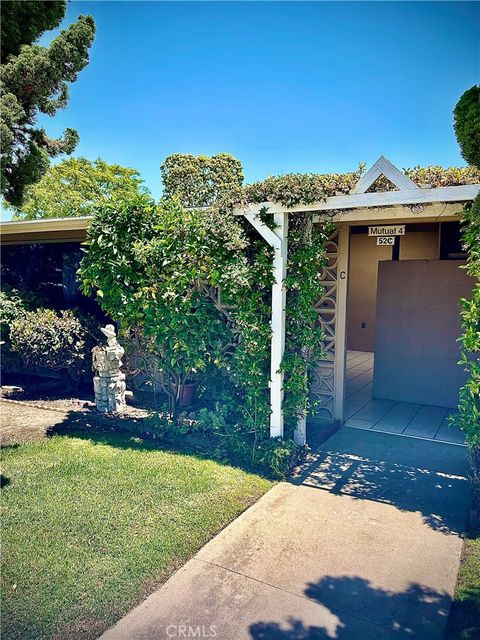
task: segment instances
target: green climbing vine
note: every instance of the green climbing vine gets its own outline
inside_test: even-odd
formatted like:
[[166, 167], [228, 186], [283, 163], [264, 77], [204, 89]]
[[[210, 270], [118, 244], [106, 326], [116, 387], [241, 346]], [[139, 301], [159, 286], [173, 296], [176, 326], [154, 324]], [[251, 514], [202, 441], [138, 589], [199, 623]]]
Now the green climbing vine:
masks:
[[466, 434], [468, 444], [473, 448], [480, 449], [480, 306], [480, 194], [470, 206], [466, 207], [462, 215], [463, 222], [462, 229], [462, 235], [463, 241], [468, 251], [468, 257], [466, 269], [474, 282], [471, 298], [462, 300], [461, 320], [462, 328], [462, 334], [460, 338], [461, 350], [461, 358], [460, 362], [464, 367], [468, 375], [467, 383], [460, 389], [459, 412], [456, 419]]
[[[166, 196], [157, 206], [148, 195], [135, 196], [117, 204], [98, 207], [88, 233], [88, 250], [79, 269], [85, 293], [96, 291], [101, 306], [118, 324], [124, 334], [135, 337], [145, 359], [154, 356], [162, 388], [169, 399], [169, 421], [161, 420], [162, 428], [196, 428], [213, 433], [224, 450], [256, 463], [260, 462], [282, 475], [296, 453], [292, 438], [299, 419], [305, 418], [312, 409], [308, 385], [323, 351], [324, 336], [313, 307], [323, 293], [320, 275], [326, 260], [325, 244], [334, 227], [327, 221], [313, 225], [311, 215], [291, 214], [290, 219], [286, 289], [286, 347], [283, 361], [285, 434], [283, 441], [269, 441], [270, 404], [269, 399], [271, 315], [272, 250], [243, 217], [233, 216], [234, 203], [276, 201], [288, 206], [322, 200], [331, 195], [350, 192], [365, 168], [346, 174], [293, 174], [277, 177], [242, 187], [243, 176], [240, 163], [225, 153], [212, 158], [176, 155], [167, 157], [162, 167]], [[411, 179], [423, 184], [465, 183], [479, 181], [478, 169], [445, 169], [430, 167], [409, 170]], [[180, 407], [186, 383], [196, 383], [203, 407], [197, 417], [185, 422]], [[274, 225], [267, 210], [262, 215], [267, 224]]]
[[[203, 393], [203, 405], [218, 415], [210, 421], [223, 448], [254, 462], [266, 460], [278, 470], [291, 459], [295, 452], [292, 437], [297, 420], [310, 412], [308, 380], [322, 352], [322, 332], [317, 323], [313, 305], [321, 294], [320, 276], [324, 258], [324, 242], [329, 231], [329, 225], [313, 227], [308, 217], [296, 215], [292, 221], [288, 256], [286, 353], [284, 358], [286, 431], [284, 440], [275, 445], [269, 442], [270, 400], [269, 396], [271, 319], [272, 250], [244, 219], [232, 215], [232, 203], [238, 200], [237, 188], [227, 191], [223, 185], [238, 182], [238, 165], [222, 156], [221, 161], [231, 177], [222, 176], [219, 187], [208, 163], [208, 190], [204, 183], [205, 172], [200, 170], [188, 180], [189, 204], [217, 199], [209, 208], [186, 208], [181, 200], [186, 183], [184, 162], [177, 171], [174, 157], [165, 161], [170, 195], [157, 205], [146, 195], [136, 196], [114, 205], [108, 204], [98, 207], [88, 232], [87, 251], [79, 270], [85, 293], [95, 291], [102, 307], [118, 324], [124, 335], [135, 337], [145, 359], [153, 356], [158, 364], [158, 377], [169, 402], [169, 411], [175, 423], [180, 417], [183, 387], [194, 381]], [[181, 176], [178, 194], [173, 187], [175, 174]]]

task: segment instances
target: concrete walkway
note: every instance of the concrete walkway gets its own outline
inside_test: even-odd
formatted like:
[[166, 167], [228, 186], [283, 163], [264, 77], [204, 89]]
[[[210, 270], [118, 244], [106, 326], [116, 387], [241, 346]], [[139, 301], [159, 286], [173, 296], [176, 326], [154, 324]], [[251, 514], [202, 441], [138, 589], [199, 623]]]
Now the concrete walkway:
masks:
[[277, 485], [208, 544], [157, 591], [102, 636], [102, 640], [154, 640], [192, 637], [225, 640], [313, 640], [332, 638], [343, 640], [442, 639], [456, 578], [462, 546], [461, 537], [468, 507], [468, 483], [466, 479], [466, 451], [463, 447], [344, 427], [320, 447], [312, 463], [292, 482]]

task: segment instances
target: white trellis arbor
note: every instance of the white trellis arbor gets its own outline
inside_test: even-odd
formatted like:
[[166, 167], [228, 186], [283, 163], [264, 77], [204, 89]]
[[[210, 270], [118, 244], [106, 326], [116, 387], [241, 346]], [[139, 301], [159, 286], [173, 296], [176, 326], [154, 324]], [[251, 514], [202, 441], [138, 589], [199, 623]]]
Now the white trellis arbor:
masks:
[[[320, 412], [326, 421], [343, 422], [346, 343], [346, 312], [350, 226], [359, 224], [388, 223], [436, 222], [458, 220], [463, 204], [474, 199], [480, 190], [480, 184], [432, 188], [428, 185], [419, 186], [382, 155], [371, 168], [363, 175], [349, 194], [329, 197], [320, 202], [288, 208], [279, 203], [265, 202], [236, 208], [235, 213], [246, 217], [253, 226], [274, 249], [272, 298], [271, 383], [270, 395], [271, 401], [270, 435], [276, 437], [283, 435], [283, 374], [280, 369], [285, 347], [285, 306], [286, 294], [284, 283], [287, 268], [288, 224], [289, 213], [310, 212], [317, 223], [328, 217], [336, 223], [337, 230], [328, 247], [329, 261], [322, 277], [326, 290], [325, 296], [326, 306], [319, 307], [319, 316], [327, 336], [324, 359], [320, 365], [316, 382], [312, 389], [320, 403]], [[367, 192], [381, 174], [394, 185], [395, 190], [379, 192]], [[300, 421], [295, 436], [296, 441], [302, 445], [306, 440], [306, 421]], [[264, 210], [273, 215], [275, 226], [274, 231], [262, 222], [260, 215]]]

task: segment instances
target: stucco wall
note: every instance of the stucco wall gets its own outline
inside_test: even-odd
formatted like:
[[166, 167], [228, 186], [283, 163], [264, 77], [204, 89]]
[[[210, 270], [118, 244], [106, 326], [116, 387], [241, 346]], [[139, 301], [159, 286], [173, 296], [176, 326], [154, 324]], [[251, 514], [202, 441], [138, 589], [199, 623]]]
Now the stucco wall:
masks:
[[350, 252], [347, 306], [347, 341], [348, 349], [363, 351], [374, 351], [375, 329], [376, 299], [378, 262], [382, 260], [391, 260], [392, 247], [376, 246], [376, 239], [363, 234], [350, 236]]
[[465, 263], [458, 261], [408, 260], [380, 262], [378, 276], [377, 313], [373, 395], [377, 398], [447, 407], [456, 407], [458, 399], [458, 390], [466, 378], [461, 368], [458, 364], [459, 350], [456, 340], [460, 334], [459, 311], [459, 299], [470, 295], [474, 281], [458, 266]]
[[[349, 281], [347, 305], [347, 343], [349, 349], [363, 351], [374, 351], [375, 343], [375, 326], [378, 262], [392, 259], [392, 247], [377, 246], [376, 239], [363, 234], [351, 234], [350, 241]], [[417, 231], [408, 233], [401, 238], [400, 249], [400, 260], [425, 259], [436, 259], [438, 255], [438, 231]]]

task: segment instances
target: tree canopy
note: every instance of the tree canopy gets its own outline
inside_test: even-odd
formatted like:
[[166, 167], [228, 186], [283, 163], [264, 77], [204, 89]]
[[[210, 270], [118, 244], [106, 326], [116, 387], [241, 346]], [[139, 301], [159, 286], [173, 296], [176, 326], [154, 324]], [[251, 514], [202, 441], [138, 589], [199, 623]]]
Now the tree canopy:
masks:
[[223, 198], [227, 198], [231, 201], [240, 196], [244, 176], [241, 162], [229, 154], [221, 153], [210, 157], [179, 153], [168, 155], [161, 167], [164, 190], [164, 197], [169, 198], [176, 196], [186, 207], [201, 207], [211, 205]]
[[463, 158], [470, 164], [480, 168], [480, 85], [475, 85], [463, 93], [455, 107], [454, 112], [454, 127], [457, 140], [460, 147]]
[[45, 31], [57, 27], [65, 13], [66, 2], [23, 2], [15, 1], [6, 3], [2, 7], [2, 63], [0, 75], [2, 97], [1, 104], [0, 132], [2, 141], [1, 152], [1, 187], [3, 196], [8, 203], [18, 205], [22, 203], [26, 186], [37, 182], [49, 167], [49, 158], [63, 153], [72, 154], [80, 138], [74, 129], [68, 128], [58, 140], [49, 138], [45, 130], [35, 126], [38, 112], [53, 116], [58, 110], [66, 107], [69, 95], [67, 83], [76, 81], [80, 71], [89, 63], [88, 51], [94, 39], [95, 25], [92, 16], [79, 16], [78, 20], [60, 33], [47, 48], [32, 43]]
[[32, 2], [25, 2], [25, 0], [11, 0], [2, 6], [1, 34], [1, 58], [4, 63], [10, 55], [18, 55], [21, 46], [25, 44], [30, 45], [45, 31], [53, 29], [59, 25], [66, 11], [66, 0], [47, 0]]
[[91, 215], [93, 209], [115, 200], [127, 200], [131, 197], [146, 191], [138, 172], [134, 169], [108, 163], [101, 159], [92, 162], [84, 158], [69, 158], [49, 168], [40, 181], [26, 188], [23, 205], [15, 209], [15, 219], [34, 219]]

